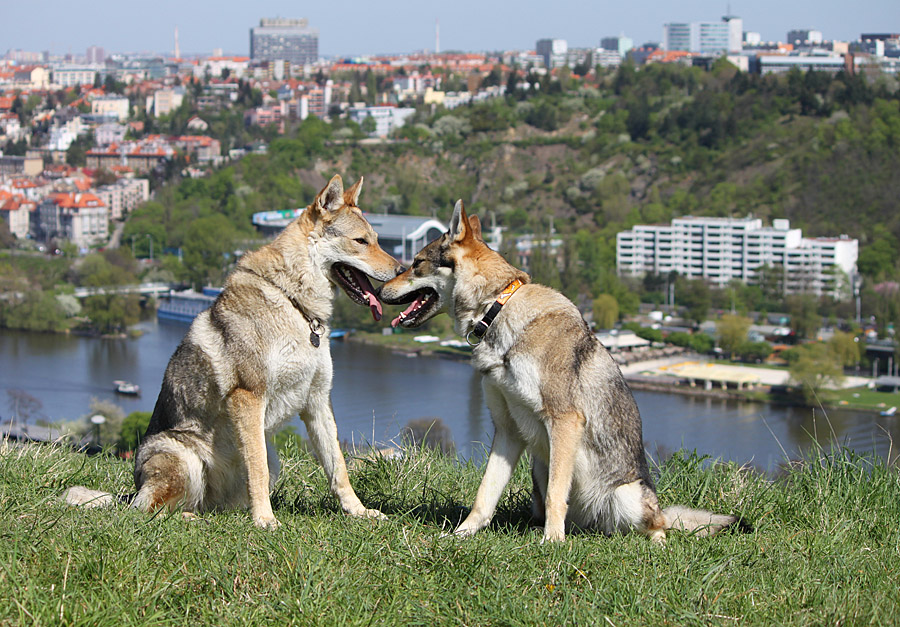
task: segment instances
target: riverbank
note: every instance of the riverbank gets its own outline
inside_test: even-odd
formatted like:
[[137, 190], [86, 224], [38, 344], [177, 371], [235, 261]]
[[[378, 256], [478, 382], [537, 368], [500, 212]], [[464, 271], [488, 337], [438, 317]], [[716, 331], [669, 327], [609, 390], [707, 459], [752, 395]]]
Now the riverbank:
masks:
[[[746, 401], [792, 407], [807, 407], [819, 409], [847, 409], [878, 413], [900, 404], [900, 394], [878, 392], [869, 388], [871, 378], [847, 375], [840, 388], [824, 390], [815, 404], [809, 404], [799, 391], [792, 391], [790, 384], [790, 374], [787, 368], [761, 365], [749, 365], [712, 361], [700, 354], [683, 354], [664, 358], [633, 362], [620, 367], [631, 388], [637, 390], [723, 400]], [[458, 340], [444, 345], [435, 337], [405, 332], [386, 335], [369, 332], [354, 332], [346, 336], [346, 341], [379, 346], [409, 357], [435, 356], [465, 361], [471, 357], [471, 349], [464, 341]], [[710, 386], [685, 384], [679, 368], [698, 365], [718, 370], [723, 382], [730, 376], [735, 380], [754, 380], [754, 386], [742, 389], [720, 384]]]

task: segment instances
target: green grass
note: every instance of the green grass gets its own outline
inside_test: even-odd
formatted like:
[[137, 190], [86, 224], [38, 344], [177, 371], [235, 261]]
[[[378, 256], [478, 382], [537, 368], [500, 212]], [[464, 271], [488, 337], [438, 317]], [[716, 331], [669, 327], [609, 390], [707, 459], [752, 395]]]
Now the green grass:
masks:
[[589, 533], [570, 535], [562, 545], [541, 545], [541, 531], [528, 526], [529, 479], [525, 462], [520, 464], [490, 528], [470, 539], [441, 538], [469, 507], [484, 468], [470, 463], [456, 463], [430, 451], [412, 451], [401, 460], [351, 460], [351, 478], [363, 501], [388, 513], [389, 521], [354, 520], [342, 515], [327, 492], [322, 470], [310, 456], [295, 449], [286, 451], [282, 476], [273, 499], [282, 528], [268, 532], [254, 528], [245, 512], [210, 513], [191, 523], [176, 516], [149, 516], [120, 506], [105, 510], [71, 509], [58, 503], [62, 489], [75, 483], [124, 493], [131, 485], [131, 463], [103, 456], [89, 458], [62, 448], [46, 446], [19, 447], [0, 443], [0, 625], [322, 625], [345, 624], [430, 625], [626, 625], [767, 624], [798, 625], [890, 623], [900, 615], [900, 477], [896, 468], [840, 450], [825, 451], [791, 466], [775, 480], [730, 464], [713, 463], [695, 455], [676, 455], [656, 470], [662, 505], [677, 503], [742, 514], [754, 529], [705, 539], [673, 534], [663, 548], [636, 534], [610, 537]]

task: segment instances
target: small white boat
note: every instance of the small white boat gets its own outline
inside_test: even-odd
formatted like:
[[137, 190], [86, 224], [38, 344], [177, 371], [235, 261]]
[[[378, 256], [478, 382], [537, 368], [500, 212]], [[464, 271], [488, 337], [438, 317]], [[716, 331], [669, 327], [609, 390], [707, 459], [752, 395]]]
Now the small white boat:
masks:
[[115, 391], [119, 394], [136, 396], [140, 394], [140, 387], [136, 384], [127, 381], [119, 380], [113, 381]]
[[881, 411], [879, 415], [886, 416], [892, 416], [896, 413], [897, 409], [896, 405], [889, 408]]

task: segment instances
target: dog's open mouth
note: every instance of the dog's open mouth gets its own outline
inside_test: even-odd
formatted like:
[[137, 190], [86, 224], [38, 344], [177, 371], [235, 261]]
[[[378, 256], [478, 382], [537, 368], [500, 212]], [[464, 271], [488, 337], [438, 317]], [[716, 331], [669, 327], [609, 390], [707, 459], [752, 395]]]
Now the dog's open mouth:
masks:
[[350, 298], [358, 304], [369, 307], [375, 321], [380, 321], [382, 317], [382, 305], [376, 296], [375, 291], [366, 274], [351, 266], [339, 263], [335, 263], [332, 267], [331, 272], [336, 283], [341, 286]]
[[[394, 319], [390, 322], [393, 328], [399, 325], [406, 327], [414, 327], [425, 320], [438, 302], [438, 295], [436, 291], [430, 288], [424, 288], [411, 293], [408, 297], [412, 297], [412, 301], [409, 306]], [[403, 302], [409, 302], [405, 298]]]

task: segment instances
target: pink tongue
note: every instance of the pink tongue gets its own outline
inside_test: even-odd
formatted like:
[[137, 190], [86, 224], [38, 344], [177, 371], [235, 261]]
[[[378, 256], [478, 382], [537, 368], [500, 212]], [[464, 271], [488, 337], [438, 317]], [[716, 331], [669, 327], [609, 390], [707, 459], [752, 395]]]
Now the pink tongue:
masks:
[[422, 303], [423, 297], [420, 296], [413, 301], [406, 310], [403, 311], [401, 315], [393, 319], [391, 323], [392, 327], [397, 327], [404, 318], [414, 309]]
[[382, 306], [380, 302], [375, 295], [371, 292], [366, 293], [372, 315], [375, 321], [380, 321], [382, 317]]
[[349, 267], [365, 296], [371, 311], [374, 321], [380, 321], [382, 317], [382, 305], [374, 293], [374, 290], [367, 276], [363, 273], [354, 268]]

